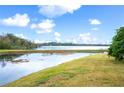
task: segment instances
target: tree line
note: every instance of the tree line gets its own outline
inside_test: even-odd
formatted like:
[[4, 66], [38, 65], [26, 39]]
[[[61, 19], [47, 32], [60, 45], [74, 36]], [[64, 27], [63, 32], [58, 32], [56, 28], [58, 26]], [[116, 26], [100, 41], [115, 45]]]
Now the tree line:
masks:
[[69, 43], [63, 43], [53, 42], [50, 42], [46, 43], [42, 43], [40, 44], [39, 42], [39, 45], [44, 46], [110, 46], [110, 44], [81, 44]]
[[32, 42], [25, 39], [20, 38], [12, 34], [8, 34], [4, 35], [1, 35], [0, 38], [0, 49], [31, 49], [39, 47], [38, 46], [38, 45]]

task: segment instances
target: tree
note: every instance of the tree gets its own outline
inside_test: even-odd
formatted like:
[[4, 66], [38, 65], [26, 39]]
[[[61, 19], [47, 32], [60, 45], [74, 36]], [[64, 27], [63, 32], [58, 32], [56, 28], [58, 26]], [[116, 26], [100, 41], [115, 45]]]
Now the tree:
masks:
[[115, 31], [117, 31], [117, 33], [113, 38], [111, 46], [110, 44], [109, 53], [107, 53], [111, 56], [115, 57], [115, 59], [120, 61], [123, 60], [124, 56], [124, 27], [121, 27]]
[[38, 46], [38, 45], [32, 42], [25, 39], [20, 38], [15, 36], [12, 34], [7, 34], [3, 36], [0, 36], [0, 49], [31, 49], [39, 47]]

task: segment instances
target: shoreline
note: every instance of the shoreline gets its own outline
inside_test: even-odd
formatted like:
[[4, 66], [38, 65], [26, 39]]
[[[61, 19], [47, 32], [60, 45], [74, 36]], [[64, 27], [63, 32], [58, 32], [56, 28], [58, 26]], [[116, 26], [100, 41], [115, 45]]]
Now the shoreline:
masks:
[[10, 54], [8, 53], [12, 54], [10, 53], [16, 54], [29, 53], [103, 53], [109, 51], [106, 49], [97, 50], [93, 49], [95, 50], [0, 50], [0, 54]]
[[[53, 65], [55, 66], [51, 66], [38, 70], [40, 71], [46, 69], [54, 67], [62, 64], [70, 61], [76, 60], [80, 58], [83, 58], [94, 54], [89, 54], [84, 56], [73, 58], [74, 59], [69, 59], [65, 61], [60, 61], [59, 64]], [[38, 72], [39, 71], [36, 71], [31, 73], [30, 73], [19, 78], [15, 80], [14, 81], [15, 81], [26, 76], [30, 75], [30, 74]], [[1, 85], [0, 86], [1, 87], [10, 83], [13, 82], [12, 80], [11, 82]]]
[[98, 86], [96, 87], [101, 86], [99, 87], [106, 86], [104, 87], [113, 86], [124, 86], [124, 81], [123, 83], [124, 77], [124, 67], [123, 69], [124, 64], [118, 63], [116, 63], [114, 59], [115, 58], [109, 57], [105, 54], [95, 54], [97, 55], [92, 55], [85, 57], [76, 59], [63, 63], [59, 65], [42, 70], [31, 74], [13, 82], [6, 85], [4, 86], [9, 87], [47, 87], [79, 87], [84, 86], [82, 87], [91, 86], [93, 87]]

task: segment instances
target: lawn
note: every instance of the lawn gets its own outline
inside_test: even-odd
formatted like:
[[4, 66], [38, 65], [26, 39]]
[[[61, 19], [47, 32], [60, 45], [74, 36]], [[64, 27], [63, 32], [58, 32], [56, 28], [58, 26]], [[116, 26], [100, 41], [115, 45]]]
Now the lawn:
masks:
[[20, 53], [101, 53], [109, 51], [106, 49], [107, 50], [100, 49], [102, 50], [0, 50], [0, 54], [13, 53], [17, 53], [15, 54]]
[[5, 86], [14, 87], [19, 87], [17, 86], [24, 87], [48, 87], [46, 86], [51, 87], [88, 87], [86, 86], [95, 87], [100, 87], [105, 86], [103, 87], [118, 86], [124, 86], [124, 63], [122, 62], [117, 62], [111, 57], [109, 57], [105, 54], [98, 54], [94, 55], [91, 55], [87, 57], [83, 58], [76, 59], [59, 65], [54, 67], [48, 68], [34, 73], [24, 77]]

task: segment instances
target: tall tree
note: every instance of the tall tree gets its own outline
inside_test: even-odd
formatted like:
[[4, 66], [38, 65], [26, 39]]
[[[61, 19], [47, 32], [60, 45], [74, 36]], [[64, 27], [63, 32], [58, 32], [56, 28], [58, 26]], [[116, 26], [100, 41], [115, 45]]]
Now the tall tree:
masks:
[[113, 38], [112, 43], [109, 49], [109, 53], [108, 54], [114, 57], [115, 57], [116, 60], [123, 60], [124, 56], [124, 27], [120, 27], [120, 28], [116, 30], [117, 32], [115, 36]]

